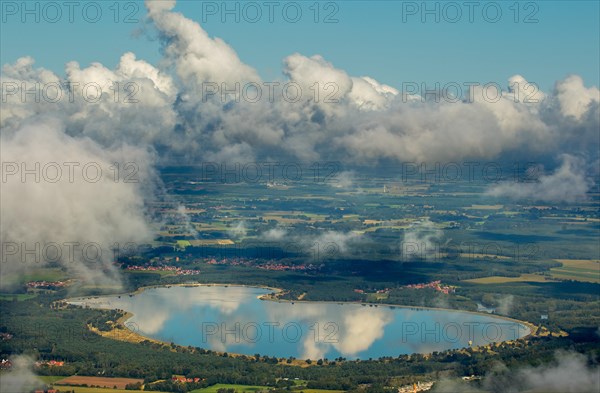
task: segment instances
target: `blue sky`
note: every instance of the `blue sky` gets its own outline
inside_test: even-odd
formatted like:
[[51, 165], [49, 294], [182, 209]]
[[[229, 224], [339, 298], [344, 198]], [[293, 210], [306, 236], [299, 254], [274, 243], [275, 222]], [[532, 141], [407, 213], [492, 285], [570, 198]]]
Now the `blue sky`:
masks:
[[[400, 88], [403, 82], [424, 82], [428, 84], [454, 82], [497, 82], [504, 85], [508, 77], [518, 73], [547, 91], [558, 80], [570, 74], [580, 74], [587, 85], [599, 86], [600, 54], [599, 1], [545, 1], [517, 3], [520, 11], [515, 24], [515, 1], [499, 1], [488, 7], [486, 16], [482, 8], [489, 2], [479, 2], [473, 13], [473, 23], [469, 22], [469, 9], [457, 1], [462, 13], [455, 24], [445, 20], [455, 18], [455, 9], [439, 1], [439, 23], [434, 22], [435, 14], [428, 15], [424, 24], [421, 20], [421, 2], [383, 1], [358, 1], [318, 2], [318, 23], [315, 23], [315, 1], [297, 1], [303, 14], [296, 23], [288, 22], [294, 17], [293, 6], [284, 14], [283, 7], [286, 2], [280, 2], [274, 10], [273, 23], [269, 23], [268, 10], [263, 1], [253, 2], [261, 8], [262, 15], [256, 23], [250, 23], [256, 9], [244, 7], [245, 1], [226, 3], [232, 8], [239, 4], [239, 24], [231, 14], [223, 23], [220, 13], [223, 2], [207, 2], [187, 0], [177, 2], [176, 10], [201, 23], [210, 36], [221, 37], [235, 49], [243, 61], [255, 68], [266, 81], [281, 78], [281, 60], [295, 51], [308, 56], [318, 54], [353, 76], [370, 76], [382, 82]], [[36, 23], [33, 15], [28, 15], [24, 24], [21, 20], [21, 2], [2, 1], [2, 17], [0, 45], [2, 64], [14, 62], [19, 57], [28, 55], [36, 58], [36, 66], [50, 69], [62, 75], [65, 62], [76, 60], [84, 67], [95, 60], [113, 68], [124, 52], [132, 51], [140, 58], [157, 65], [160, 58], [159, 45], [144, 20], [146, 11], [141, 1], [119, 1], [119, 15], [115, 15], [115, 1], [98, 1], [102, 15], [95, 24], [84, 20], [82, 9], [88, 2], [84, 0], [74, 12], [74, 22], [69, 24], [68, 11], [61, 0], [56, 2], [62, 9], [62, 15], [55, 24], [48, 21], [56, 17], [52, 8], [40, 9], [40, 22]], [[485, 21], [494, 18], [496, 6], [503, 12], [497, 23]], [[323, 18], [332, 13], [338, 23], [324, 23]], [[123, 23], [128, 14], [139, 23]], [[94, 19], [93, 7], [88, 9], [88, 19]], [[9, 2], [19, 7], [13, 16]], [[528, 15], [538, 22], [523, 23]], [[413, 6], [417, 7], [415, 16], [407, 14]], [[217, 7], [217, 15], [208, 14], [212, 7]]]

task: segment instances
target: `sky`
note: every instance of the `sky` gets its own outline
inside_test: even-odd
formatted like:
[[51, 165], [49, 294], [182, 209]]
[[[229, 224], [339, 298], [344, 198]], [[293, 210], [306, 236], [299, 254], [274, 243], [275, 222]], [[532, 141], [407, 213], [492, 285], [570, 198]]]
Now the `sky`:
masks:
[[[343, 161], [369, 165], [389, 160], [511, 159], [529, 156], [566, 167], [568, 174], [585, 155], [597, 156], [598, 137], [599, 1], [562, 2], [411, 2], [401, 1], [287, 2], [148, 0], [144, 3], [132, 1], [38, 2], [2, 2], [2, 57], [3, 109], [0, 126], [8, 137], [42, 116], [53, 116], [71, 137], [85, 136], [106, 147], [122, 142], [157, 150], [160, 162], [270, 158], [283, 157], [306, 161], [336, 157]], [[104, 94], [100, 100], [88, 100], [88, 89], [74, 102], [63, 99], [34, 102], [23, 93], [28, 87], [43, 90], [57, 82], [95, 84]], [[263, 86], [258, 103], [247, 98], [246, 86]], [[274, 81], [280, 83], [274, 103], [266, 85]], [[288, 84], [301, 95], [295, 100], [289, 98]], [[245, 90], [230, 95], [224, 94], [242, 83]], [[133, 95], [137, 105], [121, 100]], [[426, 96], [437, 87], [442, 94]], [[466, 85], [481, 84], [472, 91]], [[442, 89], [452, 83], [459, 88]], [[565, 159], [566, 153], [580, 158]]]
[[[146, 206], [164, 195], [156, 171], [163, 166], [213, 163], [242, 166], [259, 163], [310, 166], [335, 161], [343, 171], [341, 187], [352, 189], [353, 169], [365, 168], [393, 174], [406, 163], [432, 168], [437, 164], [485, 168], [490, 163], [534, 165], [537, 181], [491, 181], [484, 193], [500, 202], [509, 199], [571, 204], [586, 199], [600, 173], [600, 90], [598, 86], [598, 2], [540, 2], [516, 3], [520, 11], [515, 24], [514, 2], [478, 2], [470, 24], [468, 10], [455, 11], [467, 2], [426, 3], [438, 5], [440, 24], [419, 15], [423, 2], [311, 2], [279, 3], [270, 24], [267, 10], [262, 10], [263, 22], [249, 23], [241, 17], [256, 18], [241, 8], [240, 21], [218, 19], [219, 7], [264, 3], [165, 1], [140, 2], [1, 2], [2, 104], [0, 112], [0, 150], [3, 180], [0, 188], [1, 244], [98, 243], [103, 254], [92, 266], [82, 255], [76, 264], [65, 261], [65, 267], [95, 283], [118, 280], [110, 254], [114, 244], [143, 244], [155, 237]], [[403, 84], [497, 83], [501, 94], [495, 95], [482, 85], [473, 88], [467, 101], [443, 94], [424, 100], [423, 91], [407, 92]], [[3, 268], [17, 273], [27, 269], [15, 254]], [[248, 95], [247, 86], [263, 86], [262, 95]], [[297, 23], [289, 22], [295, 18], [290, 3], [302, 12]], [[532, 101], [528, 82], [539, 86]], [[272, 96], [266, 86], [281, 82]], [[68, 4], [76, 5], [70, 24]], [[19, 15], [25, 5], [34, 14]], [[327, 15], [338, 23], [323, 23]], [[26, 174], [33, 169], [41, 180]]]
[[[397, 1], [320, 1], [274, 2], [271, 19], [266, 1], [231, 1], [223, 2], [185, 0], [177, 2], [175, 10], [200, 23], [210, 36], [222, 38], [235, 49], [241, 60], [255, 68], [264, 81], [281, 78], [282, 59], [297, 52], [307, 56], [321, 55], [335, 66], [357, 76], [367, 75], [399, 89], [406, 82], [434, 84], [452, 82], [497, 82], [503, 84], [510, 75], [519, 74], [545, 91], [551, 89], [555, 82], [571, 74], [578, 74], [589, 84], [598, 86], [600, 75], [600, 1], [476, 2], [472, 12], [463, 2], [429, 2], [428, 6], [434, 13], [423, 15], [423, 2]], [[26, 6], [35, 13], [23, 15], [22, 2], [2, 1], [2, 19], [0, 44], [2, 64], [13, 63], [21, 56], [32, 56], [38, 65], [63, 75], [65, 63], [76, 59], [83, 67], [95, 61], [114, 67], [123, 53], [130, 51], [154, 65], [160, 60], [160, 51], [154, 32], [148, 26], [146, 9], [142, 1], [78, 1], [70, 24], [69, 7], [62, 1], [54, 2], [61, 14], [43, 2], [29, 2]], [[221, 14], [235, 8], [239, 11], [229, 14]], [[296, 18], [298, 8], [302, 13]]]

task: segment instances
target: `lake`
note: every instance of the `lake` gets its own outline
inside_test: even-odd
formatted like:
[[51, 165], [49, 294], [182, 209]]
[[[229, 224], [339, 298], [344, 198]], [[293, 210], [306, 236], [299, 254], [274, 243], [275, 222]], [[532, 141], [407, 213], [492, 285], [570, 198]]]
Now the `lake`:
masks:
[[225, 352], [251, 355], [258, 354], [286, 358], [312, 359], [329, 358], [365, 359], [414, 353], [425, 353], [468, 347], [471, 340], [473, 346], [520, 338], [530, 333], [529, 328], [519, 323], [494, 316], [459, 311], [362, 305], [354, 303], [312, 302], [279, 302], [258, 299], [262, 295], [273, 293], [271, 289], [236, 286], [214, 286], [178, 286], [150, 288], [135, 294], [72, 299], [68, 303], [98, 308], [121, 309], [135, 314], [125, 323], [129, 328], [145, 336], [161, 341]]

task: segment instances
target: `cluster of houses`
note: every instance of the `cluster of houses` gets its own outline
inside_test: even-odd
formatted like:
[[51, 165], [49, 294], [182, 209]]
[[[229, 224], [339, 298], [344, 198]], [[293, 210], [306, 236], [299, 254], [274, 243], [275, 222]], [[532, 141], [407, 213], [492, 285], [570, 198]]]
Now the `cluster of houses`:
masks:
[[192, 269], [178, 269], [176, 272], [177, 275], [198, 275], [200, 274], [200, 270]]
[[409, 385], [403, 386], [398, 388], [398, 393], [412, 393], [428, 391], [433, 387], [434, 382], [418, 382], [411, 385]]
[[270, 264], [256, 266], [257, 268], [266, 270], [283, 271], [317, 271], [324, 265], [318, 266], [312, 264], [304, 265], [285, 265], [278, 263], [268, 263]]
[[252, 260], [244, 258], [236, 258], [238, 257], [230, 259], [226, 258], [224, 258], [218, 261], [214, 258], [210, 259], [205, 263], [212, 265], [219, 265], [242, 266], [253, 266], [254, 264]]
[[274, 262], [269, 262], [265, 264], [259, 264], [255, 259], [238, 258], [230, 259], [224, 258], [218, 261], [213, 258], [205, 262], [208, 264], [213, 265], [223, 265], [238, 266], [253, 267], [264, 270], [281, 271], [318, 271], [324, 266], [323, 264], [319, 266], [314, 264], [300, 265], [286, 265]]
[[203, 380], [202, 379], [197, 377], [193, 378], [187, 378], [184, 376], [173, 376], [172, 379], [173, 382], [186, 383], [198, 383]]
[[410, 284], [403, 287], [405, 288], [416, 289], [421, 289], [430, 288], [445, 294], [454, 293], [456, 287], [441, 284], [441, 280], [436, 280], [438, 281], [433, 281], [429, 283]]
[[[449, 285], [443, 285], [441, 281], [433, 281], [429, 283], [413, 284], [406, 285], [401, 288], [417, 289], [421, 289], [430, 288], [435, 290], [446, 294], [453, 293], [456, 289], [456, 287]], [[385, 295], [391, 292], [389, 288], [385, 288], [383, 289], [378, 289], [375, 293], [379, 295]], [[356, 293], [360, 293], [361, 295], [367, 293], [362, 289], [355, 289], [354, 292]]]
[[60, 367], [64, 366], [65, 362], [63, 361], [50, 360], [46, 361], [42, 360], [43, 361], [36, 361], [35, 364], [36, 367], [40, 367], [45, 365], [53, 367]]
[[[376, 290], [375, 294], [388, 294], [390, 290], [389, 288], [383, 288], [385, 289]], [[363, 294], [367, 293], [364, 290], [360, 289], [354, 289], [355, 294], [356, 293]]]
[[53, 289], [65, 287], [68, 283], [65, 281], [33, 281], [27, 283], [26, 286], [29, 289]]
[[190, 269], [183, 269], [179, 267], [171, 266], [146, 266], [134, 265], [129, 267], [125, 270], [136, 271], [169, 271], [173, 272], [177, 275], [196, 275], [200, 274], [200, 270]]

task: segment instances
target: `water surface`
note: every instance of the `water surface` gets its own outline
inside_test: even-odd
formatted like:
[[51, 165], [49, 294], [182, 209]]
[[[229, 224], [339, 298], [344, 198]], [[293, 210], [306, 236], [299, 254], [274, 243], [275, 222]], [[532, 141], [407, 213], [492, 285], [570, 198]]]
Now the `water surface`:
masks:
[[173, 286], [147, 289], [138, 294], [76, 299], [70, 303], [99, 308], [122, 309], [134, 314], [127, 322], [128, 327], [145, 336], [162, 341], [220, 351], [250, 355], [258, 354], [284, 358], [293, 357], [303, 359], [337, 358], [364, 359], [413, 353], [425, 353], [468, 347], [470, 340], [472, 345], [481, 345], [520, 338], [530, 333], [529, 329], [522, 324], [492, 316], [456, 311], [324, 302], [276, 302], [257, 299], [261, 295], [272, 293], [270, 289], [236, 286]]

